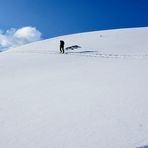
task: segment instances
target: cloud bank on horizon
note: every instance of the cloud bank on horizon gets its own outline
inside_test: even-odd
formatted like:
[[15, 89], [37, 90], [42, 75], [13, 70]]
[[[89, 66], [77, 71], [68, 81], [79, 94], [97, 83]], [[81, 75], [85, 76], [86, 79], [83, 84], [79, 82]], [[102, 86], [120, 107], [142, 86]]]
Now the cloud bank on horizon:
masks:
[[1, 29], [0, 32], [0, 50], [2, 51], [12, 47], [16, 47], [21, 45], [25, 45], [25, 44], [41, 40], [42, 38], [42, 33], [34, 27], [28, 26], [27, 27], [23, 27], [18, 29], [14, 28], [12, 28], [4, 32]]

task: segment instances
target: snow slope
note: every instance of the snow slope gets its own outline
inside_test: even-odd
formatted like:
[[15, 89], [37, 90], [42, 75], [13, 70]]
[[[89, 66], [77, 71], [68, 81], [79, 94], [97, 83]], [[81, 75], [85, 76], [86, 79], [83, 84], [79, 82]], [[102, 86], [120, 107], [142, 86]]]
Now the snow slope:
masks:
[[[148, 145], [148, 78], [148, 27], [143, 28], [125, 29], [102, 31], [77, 34], [59, 37], [30, 44], [17, 48], [9, 50], [0, 54], [0, 147], [3, 148], [89, 148], [134, 148]], [[81, 48], [73, 50], [67, 50], [65, 55], [58, 54], [59, 42], [62, 38], [66, 43], [66, 47], [78, 44]]]

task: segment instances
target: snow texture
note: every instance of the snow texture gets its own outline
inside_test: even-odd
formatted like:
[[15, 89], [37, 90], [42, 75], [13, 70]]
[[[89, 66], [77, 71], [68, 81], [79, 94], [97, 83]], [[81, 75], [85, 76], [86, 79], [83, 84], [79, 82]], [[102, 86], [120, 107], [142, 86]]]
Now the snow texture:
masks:
[[[17, 48], [12, 49], [5, 52], [0, 53], [0, 147], [3, 148], [89, 148], [144, 148], [148, 145], [148, 81], [148, 27], [143, 28], [123, 29], [85, 33], [63, 36], [33, 43]], [[80, 48], [72, 50], [66, 50], [66, 54], [59, 54], [59, 40], [64, 40], [67, 47], [78, 45]]]

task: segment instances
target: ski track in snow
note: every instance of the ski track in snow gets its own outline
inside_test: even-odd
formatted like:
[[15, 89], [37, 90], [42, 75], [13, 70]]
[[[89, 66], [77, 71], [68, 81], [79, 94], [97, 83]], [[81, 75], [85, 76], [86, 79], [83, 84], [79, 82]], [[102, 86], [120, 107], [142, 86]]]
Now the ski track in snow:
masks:
[[[85, 50], [87, 51], [71, 52], [67, 52], [66, 50], [64, 55], [75, 56], [94, 57], [98, 58], [96, 57], [103, 58], [138, 58], [136, 59], [148, 58], [148, 54], [139, 55], [137, 54], [133, 55], [135, 54], [110, 54], [112, 53], [107, 54], [100, 51], [101, 52], [97, 51], [89, 50], [90, 51]], [[56, 51], [42, 50], [36, 50], [24, 51], [20, 51], [16, 50], [18, 51], [12, 51], [15, 53], [27, 53], [42, 54], [56, 54], [61, 55], [60, 53]]]

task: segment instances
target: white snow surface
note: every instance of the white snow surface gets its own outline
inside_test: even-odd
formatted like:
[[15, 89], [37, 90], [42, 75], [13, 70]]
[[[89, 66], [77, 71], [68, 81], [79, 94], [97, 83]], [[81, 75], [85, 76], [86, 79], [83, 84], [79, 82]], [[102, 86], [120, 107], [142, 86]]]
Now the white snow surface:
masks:
[[[30, 44], [17, 48], [11, 49], [5, 52], [0, 53], [0, 148], [136, 148], [148, 145], [148, 55], [148, 27], [143, 28], [123, 29], [92, 32], [63, 36]], [[77, 45], [82, 47], [74, 50], [67, 50], [65, 54], [59, 54], [59, 42], [61, 39], [65, 41], [67, 47]]]

